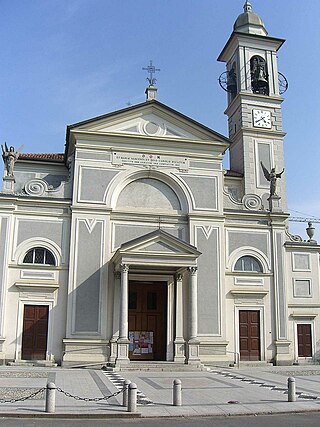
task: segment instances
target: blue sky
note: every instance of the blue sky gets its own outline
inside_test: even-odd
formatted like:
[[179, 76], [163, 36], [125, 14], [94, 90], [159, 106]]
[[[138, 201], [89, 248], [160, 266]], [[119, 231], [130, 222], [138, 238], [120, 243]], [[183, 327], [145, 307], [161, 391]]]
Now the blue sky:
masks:
[[[24, 152], [63, 152], [66, 125], [144, 101], [145, 97], [146, 75], [141, 68], [148, 65], [150, 58], [160, 70], [157, 77], [158, 100], [227, 136], [227, 119], [223, 113], [226, 106], [226, 95], [218, 85], [218, 78], [225, 66], [215, 61], [232, 31], [234, 21], [242, 11], [244, 0], [100, 0], [35, 0], [29, 1], [13, 0], [6, 2], [2, 0], [0, 29], [1, 49], [0, 93], [0, 140], [16, 147], [24, 144]], [[320, 180], [319, 175], [320, 141], [318, 128], [320, 121], [319, 82], [320, 0], [252, 0], [253, 10], [261, 16], [271, 36], [288, 39], [279, 53], [279, 70], [287, 76], [290, 84], [283, 105], [283, 123], [287, 136], [285, 140], [286, 173], [290, 213], [295, 216], [314, 216], [320, 218]], [[304, 233], [305, 225], [291, 224], [292, 231]], [[320, 241], [320, 223], [316, 235]]]

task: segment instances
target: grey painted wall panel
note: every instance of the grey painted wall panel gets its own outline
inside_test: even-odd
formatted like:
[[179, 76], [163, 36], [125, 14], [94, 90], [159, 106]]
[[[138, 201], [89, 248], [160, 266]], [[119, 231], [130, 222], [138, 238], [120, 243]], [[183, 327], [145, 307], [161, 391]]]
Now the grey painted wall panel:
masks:
[[304, 254], [306, 253], [301, 254], [295, 253], [294, 255], [293, 253], [294, 261], [294, 269], [301, 270], [310, 270], [310, 254]]
[[188, 177], [184, 175], [180, 176], [182, 180], [186, 182], [190, 189], [194, 198], [195, 202], [195, 209], [208, 209], [217, 210], [217, 182], [216, 178], [212, 177], [203, 177], [199, 176], [195, 177]]
[[222, 169], [221, 168], [220, 164], [216, 163], [203, 162], [191, 161], [190, 162], [190, 167], [200, 169], [218, 170]]
[[[122, 224], [116, 224], [115, 226], [114, 241], [114, 245], [113, 250], [119, 247], [123, 243], [127, 242], [156, 230], [159, 227], [153, 226], [145, 226]], [[186, 235], [185, 231], [185, 227], [176, 225], [176, 227], [170, 227], [161, 226], [161, 229], [173, 235], [174, 236], [186, 241], [185, 236]]]
[[265, 167], [270, 171], [271, 167], [270, 146], [269, 144], [263, 143], [258, 143], [258, 172], [260, 185], [269, 186], [269, 183], [266, 179], [263, 172], [260, 162], [262, 161]]
[[219, 286], [219, 255], [217, 251], [217, 246], [218, 232], [215, 228], [210, 235], [209, 239], [206, 238], [203, 232], [200, 228], [197, 228], [197, 248], [202, 254], [198, 260], [198, 334], [220, 334], [220, 318], [219, 314], [220, 310], [219, 293], [220, 293]]
[[90, 234], [84, 222], [80, 222], [79, 225], [77, 240], [78, 251], [76, 275], [76, 291], [75, 323], [74, 328], [76, 332], [86, 332], [99, 333], [99, 316], [100, 310], [99, 306], [100, 290], [101, 260], [102, 240], [102, 223], [98, 222]]
[[120, 172], [102, 169], [96, 169], [82, 168], [81, 171], [80, 196], [80, 200], [87, 201], [102, 202], [104, 201], [104, 197], [107, 187], [112, 179]]
[[244, 246], [248, 246], [259, 249], [261, 251], [268, 257], [268, 238], [267, 234], [247, 232], [235, 231], [231, 231], [228, 233], [229, 245], [229, 255], [235, 250], [239, 248]]
[[281, 233], [276, 233], [277, 267], [278, 292], [278, 302], [279, 324], [279, 328], [280, 338], [287, 339], [286, 324], [286, 301], [285, 294], [284, 271], [283, 248], [282, 237]]
[[76, 158], [79, 159], [95, 160], [104, 161], [111, 161], [111, 155], [107, 153], [97, 152], [81, 152], [81, 151], [76, 153]]
[[33, 220], [19, 220], [18, 225], [18, 230], [17, 245], [26, 240], [32, 238], [44, 238], [49, 239], [57, 244], [62, 249], [63, 227], [63, 223], [54, 221], [41, 221], [34, 218]]
[[[3, 218], [1, 219], [0, 228], [0, 281], [1, 279], [0, 288], [0, 309], [2, 309], [2, 304], [4, 292], [4, 288], [5, 284], [3, 279], [4, 277], [4, 269], [7, 268], [5, 257], [5, 253], [7, 237], [7, 232], [8, 220], [7, 218]], [[0, 313], [0, 317], [1, 319], [1, 315]]]

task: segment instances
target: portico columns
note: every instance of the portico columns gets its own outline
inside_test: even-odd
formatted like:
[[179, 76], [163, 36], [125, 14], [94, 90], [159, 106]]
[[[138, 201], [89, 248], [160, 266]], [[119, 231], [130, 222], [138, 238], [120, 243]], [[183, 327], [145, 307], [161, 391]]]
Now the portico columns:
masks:
[[117, 361], [125, 362], [129, 362], [128, 352], [129, 348], [128, 331], [128, 278], [129, 266], [126, 264], [121, 264], [120, 294], [119, 332]]
[[174, 361], [184, 363], [185, 361], [185, 341], [183, 337], [183, 305], [182, 286], [182, 282], [183, 278], [182, 274], [177, 274], [175, 283], [176, 283], [175, 307], [176, 315], [176, 327], [174, 345]]
[[112, 337], [110, 341], [110, 355], [109, 360], [112, 364], [116, 361], [118, 352], [117, 343], [119, 336], [120, 310], [119, 303], [121, 299], [120, 296], [120, 282], [121, 276], [119, 271], [114, 271], [114, 281], [113, 304], [113, 333]]
[[188, 336], [189, 334], [188, 349], [188, 363], [200, 362], [199, 353], [199, 342], [197, 338], [198, 332], [198, 315], [197, 292], [197, 267], [189, 267], [189, 313]]

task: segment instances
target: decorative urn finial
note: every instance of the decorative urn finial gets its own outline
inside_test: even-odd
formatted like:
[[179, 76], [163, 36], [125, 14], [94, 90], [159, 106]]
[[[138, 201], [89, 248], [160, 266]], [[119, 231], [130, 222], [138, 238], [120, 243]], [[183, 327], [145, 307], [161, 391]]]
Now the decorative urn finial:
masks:
[[315, 228], [313, 226], [312, 222], [308, 222], [308, 227], [306, 229], [307, 234], [309, 238], [308, 242], [314, 242], [313, 237], [315, 233]]

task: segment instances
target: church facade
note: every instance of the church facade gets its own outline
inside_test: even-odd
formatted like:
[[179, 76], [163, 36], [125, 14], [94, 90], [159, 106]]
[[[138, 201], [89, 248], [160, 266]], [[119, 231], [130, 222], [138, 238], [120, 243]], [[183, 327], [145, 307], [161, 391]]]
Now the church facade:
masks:
[[[269, 36], [261, 19], [246, 1], [243, 12], [236, 20], [233, 31], [218, 59], [226, 64], [225, 82], [221, 81], [228, 94], [229, 137], [225, 137], [156, 100], [156, 89], [151, 80], [146, 92], [147, 100], [143, 103], [68, 126], [64, 154], [25, 154], [6, 147], [3, 151], [5, 170], [0, 199], [0, 358], [6, 362], [40, 361], [68, 366], [96, 363], [124, 366], [138, 360], [150, 363], [164, 361], [180, 364], [266, 362], [277, 364], [314, 363], [320, 360], [320, 297], [319, 246], [313, 239], [313, 226], [308, 225], [309, 240], [304, 240], [289, 233], [285, 180], [281, 113], [282, 93], [277, 64], [277, 53], [285, 40]], [[226, 152], [230, 152], [230, 171], [223, 170], [222, 161]]]

